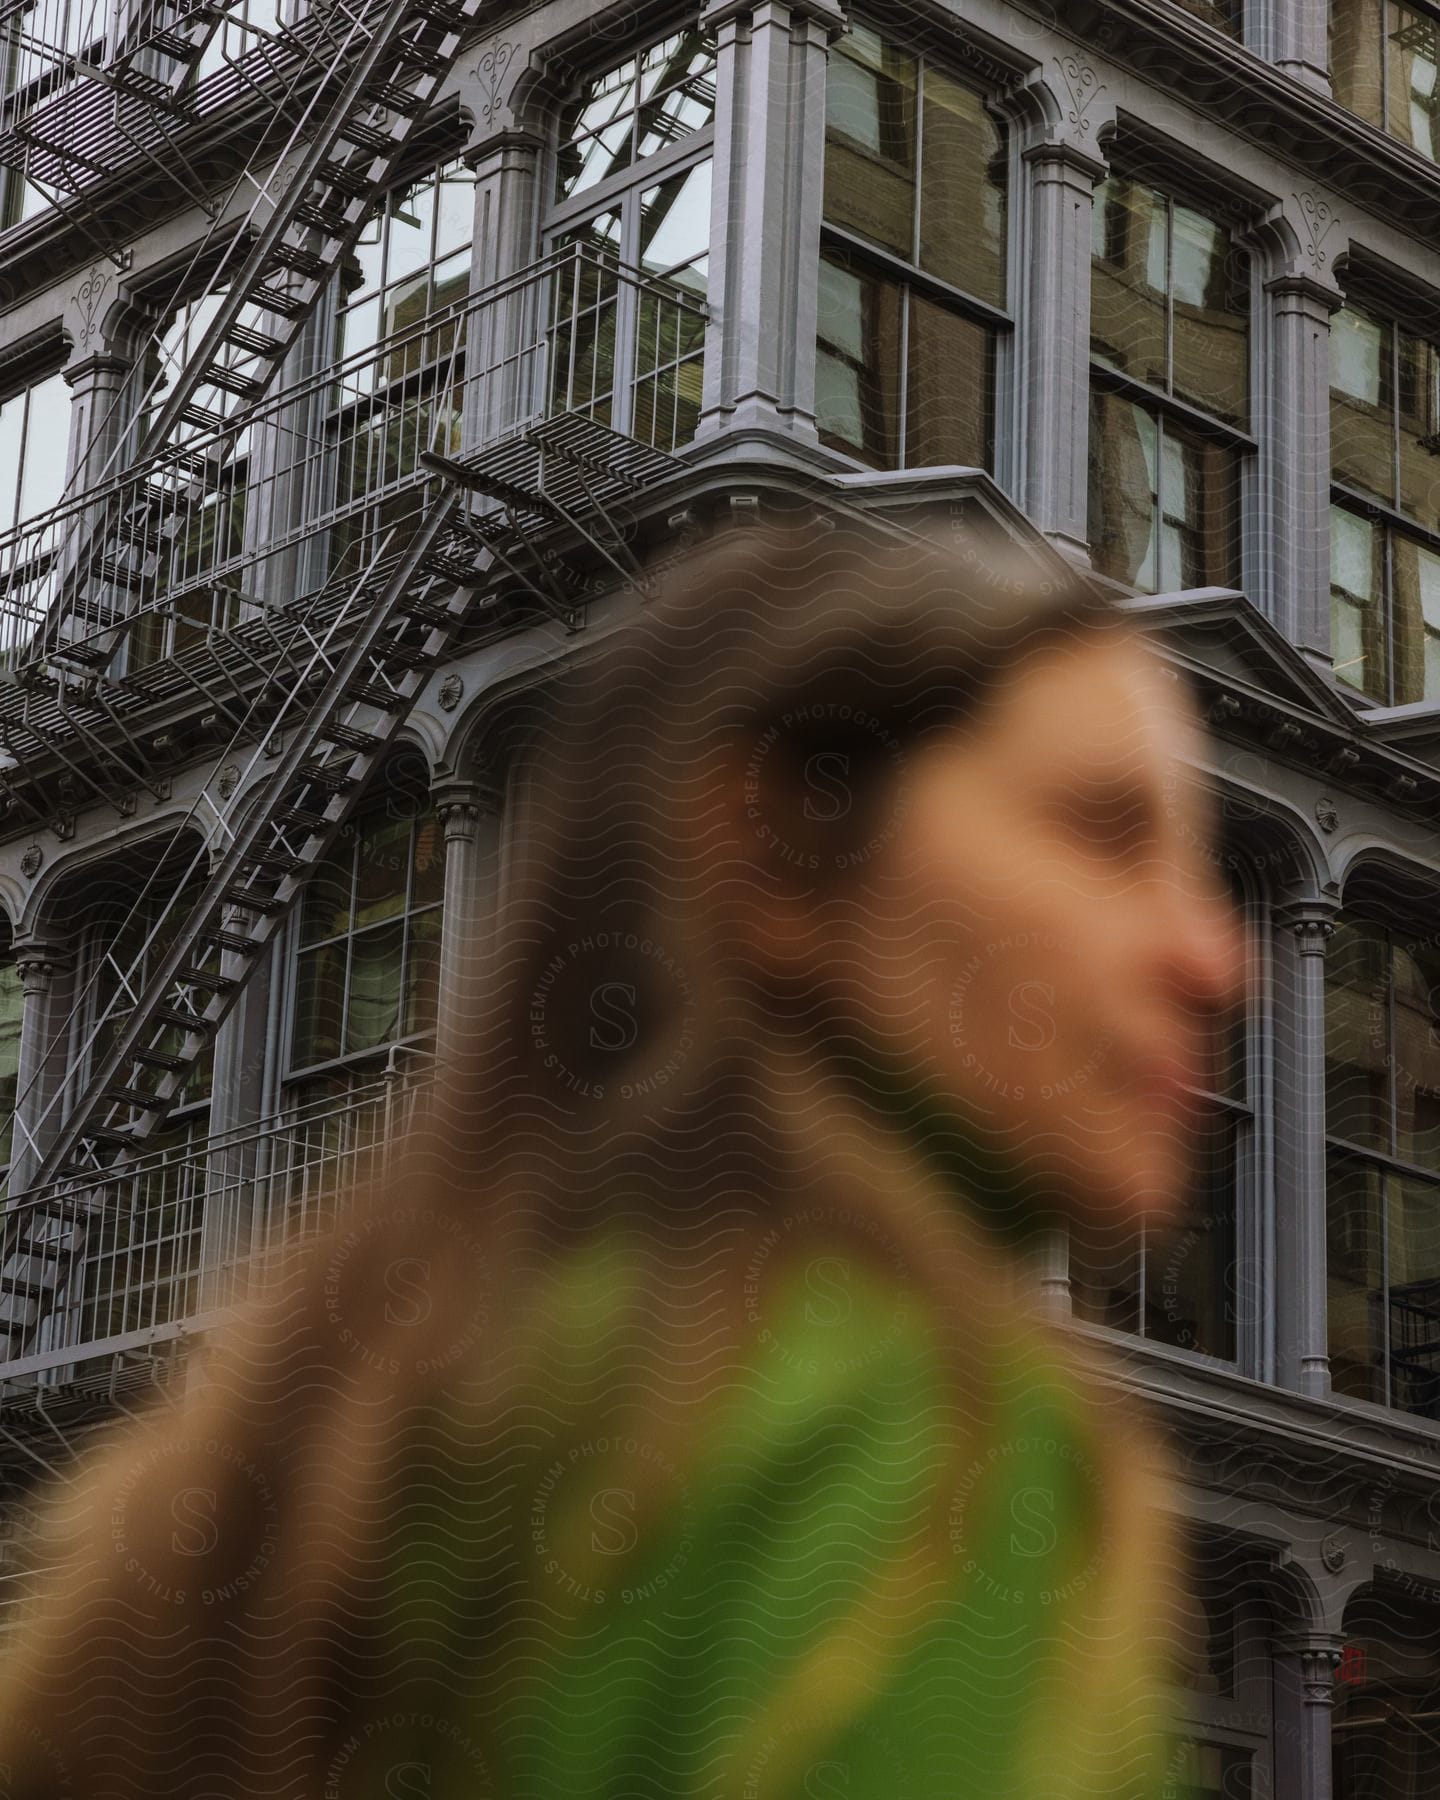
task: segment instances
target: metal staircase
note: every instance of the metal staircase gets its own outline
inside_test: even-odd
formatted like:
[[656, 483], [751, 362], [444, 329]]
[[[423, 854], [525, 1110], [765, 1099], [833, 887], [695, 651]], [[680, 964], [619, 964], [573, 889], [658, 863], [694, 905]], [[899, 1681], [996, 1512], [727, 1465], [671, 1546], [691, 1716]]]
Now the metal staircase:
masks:
[[7, 1217], [0, 1280], [0, 1328], [9, 1330], [13, 1357], [63, 1286], [95, 1219], [105, 1214], [108, 1190], [163, 1123], [297, 897], [358, 805], [370, 775], [382, 761], [431, 671], [445, 657], [490, 573], [486, 541], [458, 513], [458, 495], [444, 488], [420, 508], [412, 535], [397, 549], [392, 533], [356, 583], [337, 626], [353, 621], [353, 631], [331, 630], [340, 646], [317, 645], [319, 691], [295, 726], [256, 803], [219, 858], [193, 909], [63, 1123], [35, 1179], [45, 1198]]
[[[305, 122], [313, 134], [270, 178], [282, 184], [274, 195], [261, 183], [248, 215], [212, 272], [207, 290], [220, 299], [206, 332], [153, 410], [134, 456], [139, 463], [165, 448], [181, 426], [210, 431], [226, 422], [224, 414], [197, 404], [198, 391], [208, 388], [250, 406], [266, 393], [306, 321], [386, 185], [484, 0], [392, 0], [381, 11], [351, 25], [343, 44], [349, 66], [323, 117]], [[58, 594], [37, 640], [37, 663], [93, 671], [106, 668], [136, 610], [135, 595], [151, 583], [177, 528], [184, 490], [157, 484], [137, 507], [96, 527], [82, 523], [62, 555]], [[222, 455], [237, 442], [233, 436], [219, 447]]]

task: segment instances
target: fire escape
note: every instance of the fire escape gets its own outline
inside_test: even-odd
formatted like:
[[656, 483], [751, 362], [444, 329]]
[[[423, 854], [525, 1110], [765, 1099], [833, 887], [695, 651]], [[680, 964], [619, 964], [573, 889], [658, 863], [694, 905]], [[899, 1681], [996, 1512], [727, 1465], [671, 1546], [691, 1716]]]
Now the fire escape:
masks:
[[[119, 400], [131, 425], [101, 476], [0, 546], [0, 820], [64, 830], [82, 805], [133, 814], [140, 793], [166, 798], [173, 770], [200, 745], [215, 767], [195, 810], [210, 847], [199, 895], [153, 965], [121, 982], [116, 1009], [96, 1022], [83, 1091], [51, 1103], [34, 1134], [33, 1175], [0, 1216], [0, 1437], [8, 1397], [66, 1405], [100, 1351], [112, 1404], [144, 1342], [98, 1341], [77, 1282], [86, 1258], [156, 1169], [155, 1140], [309, 879], [357, 808], [428, 680], [459, 644], [537, 618], [574, 632], [596, 587], [644, 580], [633, 546], [631, 502], [678, 472], [670, 450], [609, 429], [584, 382], [584, 328], [625, 284], [644, 288], [645, 316], [676, 357], [703, 355], [704, 304], [577, 245], [296, 382], [281, 375], [365, 223], [394, 180], [417, 128], [488, 0], [396, 0], [362, 9], [323, 0], [298, 25], [270, 27], [237, 66], [268, 106], [250, 162], [227, 195], [204, 193], [187, 132], [205, 113], [194, 71], [225, 15], [207, 0], [156, 0], [104, 55], [51, 45], [60, 88], [0, 144], [0, 160], [20, 169], [65, 218], [105, 233], [94, 185], [122, 158], [156, 161], [211, 221], [189, 267], [186, 300], [204, 299], [207, 322], [181, 368], [144, 367]], [[262, 777], [231, 798], [220, 771], [240, 745]], [[175, 746], [180, 714], [197, 721], [195, 744]], [[355, 478], [368, 453], [379, 473]]]

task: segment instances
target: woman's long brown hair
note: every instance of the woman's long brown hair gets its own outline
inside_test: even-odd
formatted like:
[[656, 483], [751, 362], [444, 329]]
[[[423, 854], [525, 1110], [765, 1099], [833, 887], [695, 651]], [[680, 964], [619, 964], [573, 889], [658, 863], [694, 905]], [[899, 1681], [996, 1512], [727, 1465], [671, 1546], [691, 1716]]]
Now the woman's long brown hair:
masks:
[[[0, 1754], [13, 1796], [339, 1796], [365, 1734], [427, 1718], [453, 1773], [433, 1794], [500, 1793], [480, 1705], [464, 1733], [449, 1725], [458, 1686], [502, 1706], [516, 1662], [566, 1626], [562, 1600], [537, 1609], [521, 1568], [536, 1480], [566, 1434], [635, 1430], [656, 1446], [641, 1516], [659, 1517], [746, 1337], [747, 1273], [784, 1218], [787, 1260], [827, 1243], [897, 1271], [933, 1320], [957, 1408], [957, 1450], [993, 1421], [985, 1358], [1019, 1303], [1016, 1270], [941, 1172], [866, 1088], [863, 1023], [761, 971], [744, 923], [758, 896], [796, 896], [831, 920], [886, 931], [883, 851], [913, 749], [930, 731], [984, 720], [1024, 662], [1124, 627], [1084, 584], [993, 557], [806, 517], [729, 533], [667, 575], [659, 596], [541, 694], [497, 917], [471, 962], [473, 1029], [388, 1185], [355, 1198], [326, 1237], [299, 1248], [211, 1347], [184, 1403], [114, 1432], [49, 1497], [36, 1561], [50, 1570], [7, 1652], [0, 1687]], [[1127, 1409], [1113, 1404], [1094, 1445], [1117, 1535], [1134, 1554], [1107, 1592], [1108, 1618], [1153, 1616], [1172, 1554], [1157, 1447]], [[549, 1340], [550, 1301], [601, 1230], [627, 1249], [617, 1268], [622, 1321], [583, 1345]], [[1100, 1391], [1070, 1345], [1062, 1353], [1098, 1409]], [[844, 781], [835, 804], [813, 804], [831, 775]]]

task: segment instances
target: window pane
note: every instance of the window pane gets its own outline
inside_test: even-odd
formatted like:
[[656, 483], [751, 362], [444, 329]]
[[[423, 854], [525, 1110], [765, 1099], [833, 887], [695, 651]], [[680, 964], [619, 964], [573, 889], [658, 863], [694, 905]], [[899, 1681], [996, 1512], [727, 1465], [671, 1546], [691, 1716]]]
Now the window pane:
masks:
[[1390, 1150], [1390, 1084], [1388, 1032], [1389, 948], [1385, 931], [1362, 920], [1340, 920], [1330, 940], [1326, 960], [1326, 1125], [1328, 1134], [1365, 1147]]
[[1183, 431], [1170, 421], [1162, 423], [1161, 491], [1160, 498], [1163, 525], [1159, 592], [1206, 586], [1234, 586], [1238, 580], [1239, 466], [1237, 454], [1225, 446]]
[[1396, 1155], [1440, 1173], [1440, 949], [1430, 942], [1392, 943], [1392, 972], [1396, 1130]]
[[443, 896], [445, 859], [444, 835], [440, 819], [433, 811], [427, 811], [415, 822], [411, 885], [411, 907], [416, 908], [442, 901]]
[[1393, 704], [1405, 704], [1440, 696], [1440, 687], [1434, 685], [1440, 648], [1440, 554], [1397, 532], [1390, 533], [1393, 588], [1391, 618], [1394, 681]]
[[411, 841], [411, 829], [409, 816], [392, 814], [388, 809], [370, 812], [360, 823], [355, 924], [359, 930], [405, 911]]
[[1388, 659], [1385, 637], [1384, 582], [1385, 536], [1381, 527], [1342, 508], [1331, 507], [1331, 576], [1332, 646], [1336, 678], [1378, 700], [1387, 699]]
[[394, 1041], [400, 1034], [400, 996], [404, 925], [400, 922], [358, 933], [351, 941], [350, 973], [344, 1049], [347, 1054], [374, 1048]]
[[1074, 1316], [1083, 1321], [1137, 1334], [1141, 1327], [1142, 1237], [1138, 1227], [1105, 1228], [1098, 1225], [1075, 1224], [1069, 1230], [1069, 1269]]
[[354, 826], [343, 827], [330, 851], [306, 885], [303, 907], [301, 940], [304, 945], [336, 937], [348, 930], [351, 919], [354, 853]]
[[1176, 396], [1229, 423], [1245, 425], [1249, 415], [1249, 257], [1230, 244], [1228, 234], [1219, 224], [1179, 204], [1174, 209], [1172, 260], [1173, 300], [1173, 391]]
[[669, 38], [642, 56], [637, 155], [645, 157], [698, 131], [714, 119], [716, 97], [716, 40], [693, 30]]
[[825, 217], [910, 260], [915, 251], [916, 197], [917, 59], [858, 26], [836, 47], [827, 81], [827, 145], [825, 169]]
[[1162, 195], [1121, 177], [1110, 177], [1097, 188], [1095, 198], [1092, 281], [1091, 354], [1122, 371], [1163, 388], [1168, 380], [1166, 301], [1167, 265], [1167, 203]]
[[19, 512], [20, 520], [32, 518], [58, 503], [64, 490], [70, 419], [70, 394], [62, 376], [57, 373], [31, 388], [28, 398]]
[[7, 956], [0, 964], [0, 1165], [8, 1164], [12, 1153], [12, 1137], [18, 1088], [19, 1052], [24, 995], [18, 971], [12, 958]]
[[1382, 108], [1383, 0], [1331, 0], [1329, 25], [1330, 43], [1330, 64], [1335, 97], [1339, 104], [1375, 125], [1383, 125]]
[[650, 273], [662, 275], [705, 256], [709, 246], [711, 219], [711, 165], [708, 161], [641, 195], [639, 266]]
[[1005, 134], [986, 110], [980, 97], [939, 70], [927, 67], [924, 79], [923, 153], [921, 178], [920, 265], [955, 286], [1000, 308], [1006, 305], [1006, 203]]
[[18, 493], [22, 460], [25, 398], [22, 392], [0, 406], [0, 531], [11, 529], [17, 521]]
[[1398, 503], [1401, 510], [1433, 530], [1440, 526], [1440, 418], [1437, 414], [1437, 387], [1440, 383], [1440, 353], [1426, 341], [1403, 331], [1398, 334], [1399, 360], [1398, 427]]
[[[849, 267], [838, 252], [822, 259], [819, 298], [819, 349], [822, 365], [821, 382], [824, 393], [818, 423], [821, 440], [881, 469], [898, 467], [900, 442], [900, 379], [903, 291], [899, 286]], [[825, 409], [838, 400], [835, 411]]]
[[1332, 467], [1335, 479], [1390, 504], [1395, 498], [1393, 356], [1391, 325], [1345, 307], [1333, 317], [1331, 340], [1331, 392]]
[[1190, 1739], [1178, 1739], [1167, 1763], [1166, 1792], [1175, 1796], [1175, 1800], [1252, 1800], [1251, 1752], [1242, 1748]]
[[1381, 1210], [1382, 1178], [1377, 1170], [1357, 1159], [1332, 1152], [1327, 1174], [1327, 1303], [1328, 1347], [1332, 1384], [1337, 1393], [1383, 1403], [1385, 1396], [1383, 1365], [1384, 1322], [1382, 1308], [1384, 1280]]
[[905, 463], [909, 467], [955, 465], [992, 469], [994, 458], [994, 337], [988, 329], [963, 316], [912, 293], [910, 301], [909, 366]]
[[1392, 1405], [1425, 1418], [1440, 1419], [1440, 1190], [1426, 1182], [1392, 1176], [1388, 1183], [1389, 1319]]
[[1146, 1336], [1171, 1345], [1234, 1361], [1236, 1353], [1236, 1125], [1232, 1116], [1217, 1110], [1206, 1115], [1196, 1133], [1192, 1174], [1179, 1221], [1149, 1235], [1146, 1246]]
[[1437, 39], [1435, 22], [1424, 15], [1392, 2], [1389, 13], [1387, 46], [1389, 99], [1387, 129], [1399, 139], [1433, 159], [1437, 151], [1436, 124], [1437, 90]]
[[411, 920], [406, 956], [403, 1035], [414, 1035], [434, 1029], [437, 1016], [441, 914], [436, 908]]
[[307, 951], [299, 957], [291, 1063], [299, 1068], [333, 1059], [341, 1053], [347, 943], [343, 938], [336, 943]]
[[1096, 392], [1092, 397], [1090, 440], [1090, 479], [1089, 533], [1094, 565], [1098, 573], [1148, 591], [1158, 590], [1157, 512], [1159, 437], [1156, 421], [1147, 411], [1118, 396]]

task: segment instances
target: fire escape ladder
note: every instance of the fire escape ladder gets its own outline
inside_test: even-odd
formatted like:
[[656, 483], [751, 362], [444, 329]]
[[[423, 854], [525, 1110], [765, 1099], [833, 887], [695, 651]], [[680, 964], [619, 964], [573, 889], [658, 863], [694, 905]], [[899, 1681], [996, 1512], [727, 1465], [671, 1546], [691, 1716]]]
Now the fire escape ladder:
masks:
[[[459, 52], [461, 36], [485, 0], [391, 0], [375, 20], [321, 123], [282, 176], [284, 184], [267, 211], [257, 200], [247, 247], [237, 268], [225, 257], [212, 278], [212, 290], [224, 287], [210, 324], [153, 412], [134, 460], [140, 464], [172, 449], [175, 431], [186, 426], [207, 430], [243, 419], [243, 411], [228, 419], [197, 404], [197, 393], [208, 386], [251, 406], [266, 393], [329, 281], [392, 178], [409, 139]], [[65, 575], [36, 642], [36, 661], [96, 672], [105, 669], [138, 607], [133, 596], [155, 580], [161, 552], [157, 543], [107, 518], [67, 555]], [[220, 447], [224, 457], [237, 439], [233, 432]]]
[[0, 1333], [8, 1331], [10, 1361], [31, 1349], [47, 1315], [66, 1300], [67, 1281], [93, 1229], [123, 1202], [124, 1170], [160, 1129], [295, 900], [351, 816], [434, 668], [445, 658], [490, 573], [485, 546], [458, 509], [460, 496], [448, 484], [427, 506], [403, 548], [384, 547], [349, 590], [358, 623], [325, 657], [326, 677], [196, 901], [59, 1130], [32, 1184], [33, 1199], [21, 1197], [5, 1219], [0, 1244]]

